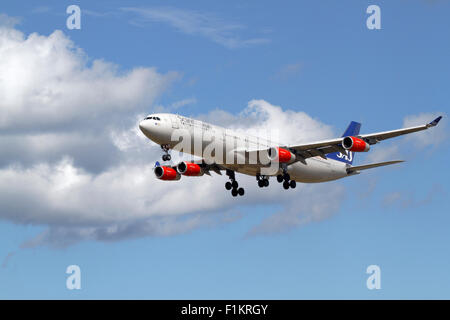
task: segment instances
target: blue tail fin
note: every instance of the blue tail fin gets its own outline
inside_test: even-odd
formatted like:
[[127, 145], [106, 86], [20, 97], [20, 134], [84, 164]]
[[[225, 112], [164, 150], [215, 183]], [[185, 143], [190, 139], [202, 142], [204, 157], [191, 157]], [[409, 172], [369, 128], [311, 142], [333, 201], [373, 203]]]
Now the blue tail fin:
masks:
[[[347, 150], [347, 154], [343, 154], [339, 152], [333, 153], [328, 154], [327, 157], [328, 158], [343, 162], [351, 165], [353, 161], [354, 157], [354, 152], [348, 151]], [[356, 136], [360, 133], [361, 123], [356, 122], [352, 121], [347, 128], [342, 137], [351, 136]]]

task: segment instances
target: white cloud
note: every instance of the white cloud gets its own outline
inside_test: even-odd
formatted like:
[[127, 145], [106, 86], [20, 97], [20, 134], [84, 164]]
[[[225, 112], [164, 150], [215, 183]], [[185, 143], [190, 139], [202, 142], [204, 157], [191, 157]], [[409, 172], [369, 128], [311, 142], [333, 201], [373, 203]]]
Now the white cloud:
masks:
[[2, 14], [0, 20], [13, 22], [0, 24], [0, 97], [0, 147], [2, 151], [0, 158], [0, 168], [12, 163], [27, 165], [44, 162], [55, 163], [68, 154], [76, 165], [88, 170], [98, 172], [120, 161], [120, 155], [116, 146], [110, 136], [111, 130], [117, 130], [136, 122], [134, 117], [138, 114], [142, 116], [148, 112], [153, 103], [179, 75], [175, 71], [164, 74], [158, 73], [155, 68], [138, 67], [130, 70], [123, 70], [118, 66], [100, 59], [92, 60], [61, 31], [55, 31], [48, 36], [41, 35], [34, 33], [26, 35], [14, 27], [14, 19]]
[[11, 164], [18, 164], [24, 166], [28, 166], [38, 163], [45, 162], [54, 163], [59, 161], [62, 157], [67, 156], [73, 158], [76, 165], [91, 171], [98, 172], [114, 164], [117, 164], [120, 159], [120, 154], [118, 149], [110, 139], [110, 137], [105, 133], [101, 131], [105, 128], [98, 126], [98, 133], [83, 130], [71, 132], [25, 133], [21, 134], [20, 132], [0, 135], [0, 150], [2, 150], [0, 157], [0, 167], [5, 167]]
[[276, 141], [280, 140], [286, 144], [296, 144], [329, 138], [333, 138], [334, 134], [331, 126], [325, 124], [300, 111], [284, 110], [279, 106], [275, 106], [264, 100], [251, 100], [246, 108], [241, 113], [236, 116], [219, 109], [214, 110], [207, 114], [199, 117], [201, 119], [208, 122], [212, 122], [234, 130], [245, 132], [257, 136], [264, 136], [269, 132]]
[[197, 103], [197, 100], [194, 98], [188, 98], [172, 103], [169, 107], [169, 109], [172, 110], [178, 109], [184, 106]]
[[[390, 141], [383, 141], [379, 144], [373, 145], [367, 158], [368, 162], [377, 162], [401, 159], [407, 160], [411, 158], [413, 152], [420, 151], [426, 148], [437, 148], [447, 141], [446, 120], [443, 121], [441, 120], [438, 125], [427, 130], [413, 133], [403, 136], [399, 139], [394, 139]], [[413, 115], [409, 115], [404, 118], [403, 123], [403, 128], [423, 125], [428, 123], [444, 113], [437, 112], [432, 113], [424, 113]]]
[[187, 98], [173, 102], [170, 104], [165, 106], [161, 105], [156, 106], [155, 108], [155, 112], [175, 112], [179, 109], [183, 107], [188, 105], [192, 105], [197, 103], [197, 99], [195, 98]]
[[[27, 36], [10, 25], [0, 29], [0, 96], [0, 148], [0, 219], [20, 224], [30, 224], [48, 227], [46, 231], [27, 242], [24, 246], [46, 245], [63, 246], [83, 240], [113, 241], [131, 237], [164, 236], [191, 231], [199, 227], [231, 222], [239, 218], [246, 207], [263, 204], [277, 204], [284, 209], [268, 220], [275, 228], [267, 229], [267, 222], [256, 228], [250, 233], [281, 232], [308, 222], [324, 219], [336, 212], [342, 198], [342, 189], [338, 184], [315, 185], [298, 185], [297, 189], [286, 191], [272, 179], [270, 188], [258, 189], [254, 177], [238, 175], [239, 183], [247, 189], [245, 197], [233, 198], [224, 188], [225, 176], [184, 177], [178, 182], [158, 181], [152, 173], [153, 164], [161, 155], [160, 147], [144, 138], [137, 125], [152, 103], [176, 77], [177, 73], [160, 74], [153, 68], [138, 68], [122, 71], [119, 66], [100, 60], [91, 61], [88, 56], [59, 30], [47, 36], [32, 34]], [[302, 112], [286, 110], [262, 100], [252, 100], [244, 110], [236, 116], [220, 110], [194, 117], [209, 119], [213, 123], [256, 134], [265, 130], [282, 128], [278, 137], [288, 144], [333, 137], [332, 128]], [[313, 201], [320, 192], [327, 195], [327, 205]]]
[[[273, 204], [280, 206], [280, 210], [250, 230], [249, 235], [278, 233], [312, 222], [327, 219], [337, 212], [346, 192], [339, 183], [312, 185], [298, 184], [297, 189], [286, 191], [272, 178], [270, 188], [258, 189], [254, 177], [238, 175], [239, 183], [247, 189], [245, 197], [233, 198], [224, 188], [225, 176], [184, 177], [178, 182], [157, 181], [152, 172], [153, 162], [161, 157], [159, 147], [144, 138], [136, 125], [155, 100], [178, 77], [177, 73], [160, 74], [153, 68], [142, 67], [123, 71], [117, 65], [101, 60], [92, 60], [61, 31], [56, 31], [48, 36], [33, 34], [26, 36], [14, 27], [18, 20], [0, 15], [0, 110], [0, 148], [0, 218], [14, 223], [47, 226], [47, 230], [23, 245], [28, 247], [39, 245], [65, 246], [83, 240], [111, 241], [144, 236], [167, 236], [191, 231], [199, 227], [231, 222], [240, 217], [246, 206]], [[252, 100], [240, 114], [234, 115], [219, 109], [196, 117], [210, 122], [257, 135], [268, 129], [282, 129], [278, 133], [280, 141], [292, 144], [334, 137], [333, 128], [302, 112], [287, 110], [263, 100]], [[204, 13], [167, 9], [151, 9], [144, 11], [132, 11], [152, 20], [168, 23], [182, 32], [190, 34], [198, 34], [230, 48], [261, 42], [266, 39], [240, 39], [235, 32], [243, 26], [226, 23]], [[443, 140], [442, 122], [438, 127], [428, 130], [433, 136], [414, 134], [418, 146], [423, 147]], [[405, 125], [429, 122], [435, 115], [420, 115], [406, 118]], [[174, 108], [193, 101], [185, 100], [173, 103]], [[386, 152], [390, 155], [398, 150], [394, 148]], [[120, 121], [125, 117], [131, 119], [124, 124]]]
[[32, 241], [40, 244], [61, 245], [61, 243], [46, 243], [60, 232], [68, 233], [80, 240], [99, 240], [106, 241], [139, 236], [165, 236], [189, 231], [196, 227], [227, 222], [221, 215], [224, 212], [234, 212], [241, 206], [269, 203], [278, 203], [284, 208], [283, 212], [275, 214], [260, 226], [255, 228], [251, 233], [282, 232], [302, 224], [327, 218], [336, 212], [342, 200], [343, 188], [338, 185], [325, 185], [315, 186], [299, 184], [296, 190], [285, 191], [274, 179], [270, 189], [258, 189], [254, 177], [238, 176], [239, 183], [247, 189], [245, 198], [232, 198], [224, 188], [225, 176], [183, 178], [177, 182], [166, 182], [157, 180], [153, 175], [151, 164], [143, 165], [124, 165], [112, 168], [100, 174], [91, 174], [73, 166], [71, 159], [64, 159], [55, 165], [41, 164], [30, 168], [12, 167], [0, 170], [0, 188], [1, 218], [22, 224], [47, 225], [50, 229]]
[[12, 17], [2, 13], [0, 13], [0, 27], [4, 27], [11, 28], [20, 23], [20, 18], [16, 17]]
[[267, 218], [258, 225], [252, 228], [247, 235], [273, 234], [285, 232], [308, 223], [321, 221], [329, 218], [335, 214], [339, 209], [345, 197], [345, 189], [340, 185], [333, 182], [328, 184], [314, 185], [302, 185], [298, 191], [302, 195], [295, 200], [291, 199], [283, 209]]
[[[138, 129], [137, 123], [148, 111], [151, 104], [178, 75], [174, 73], [161, 74], [152, 68], [137, 68], [127, 71], [119, 71], [120, 67], [101, 60], [92, 61], [59, 30], [48, 36], [34, 34], [27, 36], [12, 27], [0, 27], [0, 67], [4, 72], [0, 74], [0, 94], [5, 98], [0, 101], [0, 148], [0, 218], [14, 223], [47, 226], [46, 231], [25, 243], [25, 247], [40, 245], [65, 246], [84, 240], [115, 241], [128, 238], [148, 236], [165, 236], [192, 231], [196, 228], [231, 222], [240, 217], [248, 206], [277, 204], [281, 209], [249, 231], [249, 235], [283, 232], [310, 222], [319, 221], [330, 217], [337, 211], [345, 195], [342, 186], [336, 183], [313, 185], [298, 184], [297, 189], [285, 191], [273, 178], [269, 188], [258, 188], [254, 177], [238, 175], [239, 183], [247, 189], [245, 197], [233, 198], [224, 188], [225, 176], [184, 177], [178, 182], [159, 181], [153, 176], [152, 165], [161, 155], [160, 147], [146, 139]], [[238, 116], [219, 109], [206, 114], [193, 116], [216, 124], [257, 135], [269, 129], [280, 129], [278, 136], [280, 141], [291, 144], [334, 137], [333, 128], [302, 112], [287, 110], [263, 100], [252, 100]], [[185, 100], [173, 103], [173, 107], [194, 102]]]
[[[286, 191], [273, 179], [271, 188], [259, 189], [254, 177], [238, 175], [238, 182], [247, 189], [244, 198], [233, 198], [224, 188], [225, 176], [184, 177], [178, 182], [158, 181], [152, 173], [153, 162], [158, 159], [161, 153], [158, 146], [143, 138], [135, 123], [131, 129], [111, 133], [110, 137], [120, 154], [120, 162], [97, 173], [84, 170], [74, 165], [73, 160], [67, 157], [51, 164], [46, 162], [27, 167], [12, 165], [0, 170], [0, 217], [20, 224], [48, 225], [48, 230], [27, 242], [24, 246], [42, 245], [63, 246], [82, 240], [110, 241], [143, 236], [164, 236], [191, 231], [195, 228], [234, 221], [241, 207], [265, 204], [279, 204], [285, 213], [276, 213], [270, 220], [273, 227], [267, 231], [266, 222], [252, 230], [251, 234], [282, 232], [305, 223], [324, 219], [335, 213], [342, 199], [342, 187], [336, 184], [324, 185], [298, 185], [297, 189]], [[318, 138], [323, 135], [331, 134], [331, 129], [301, 112], [286, 111], [263, 100], [253, 100], [234, 121], [234, 126], [241, 129], [245, 126], [251, 131], [269, 126], [276, 126], [291, 118], [282, 132], [287, 139], [298, 138], [301, 129], [309, 128], [311, 137]], [[317, 205], [315, 195], [326, 193], [327, 205]]]
[[0, 80], [0, 131], [35, 130], [63, 130], [76, 124], [85, 123], [87, 127], [99, 119], [111, 119], [149, 106], [167, 87], [178, 76], [174, 71], [164, 75], [157, 72], [155, 68], [138, 67], [128, 71], [121, 71], [117, 65], [98, 59], [91, 61], [81, 49], [75, 46], [71, 40], [62, 32], [57, 30], [48, 36], [39, 35], [35, 33], [25, 36], [22, 32], [10, 27], [0, 27]]
[[244, 29], [243, 25], [224, 21], [209, 13], [171, 7], [164, 7], [142, 8], [129, 7], [121, 9], [125, 12], [130, 12], [138, 15], [139, 19], [132, 22], [138, 26], [140, 23], [149, 21], [166, 23], [181, 32], [190, 35], [198, 35], [204, 37], [228, 48], [232, 48], [243, 47], [261, 44], [269, 42], [268, 38], [252, 38], [242, 39], [237, 34], [238, 30]]
[[[405, 137], [406, 142], [410, 143], [414, 143], [418, 148], [424, 148], [429, 146], [436, 147], [446, 141], [447, 137], [446, 129], [447, 125], [446, 123], [446, 119], [441, 120], [437, 126], [425, 131], [419, 132], [409, 135]], [[433, 113], [423, 113], [415, 115], [411, 115], [404, 118], [403, 125], [405, 127], [409, 127], [423, 125], [430, 122], [440, 116], [445, 115], [440, 112], [435, 112]]]
[[370, 152], [367, 157], [368, 162], [372, 163], [373, 162], [380, 162], [394, 160], [402, 159], [402, 156], [399, 149], [399, 145], [397, 144], [393, 144], [385, 146], [381, 145], [376, 145], [371, 148]]
[[[383, 141], [379, 144], [373, 145], [364, 163], [370, 163], [394, 160], [406, 160], [406, 164], [392, 166], [383, 170], [399, 170], [408, 165], [408, 161], [412, 160], [419, 155], [421, 160], [423, 160], [424, 154], [430, 156], [433, 149], [437, 149], [447, 142], [447, 136], [446, 123], [445, 118], [436, 126], [424, 131], [409, 134], [398, 139]], [[399, 204], [404, 208], [422, 204], [429, 200], [421, 200], [413, 194], [402, 191], [396, 191], [386, 194], [382, 201], [382, 205], [387, 206]], [[445, 114], [438, 112], [407, 115], [403, 121], [403, 127], [409, 127], [427, 124], [439, 116]], [[378, 182], [377, 180], [372, 180], [372, 186], [369, 191], [365, 196], [370, 195]], [[376, 172], [371, 172], [368, 176], [376, 174]], [[426, 198], [431, 200], [431, 195]]]
[[[94, 224], [107, 224], [156, 216], [178, 215], [194, 211], [214, 210], [216, 206], [221, 204], [220, 197], [210, 201], [201, 201], [205, 194], [209, 194], [208, 189], [213, 189], [216, 193], [220, 187], [211, 178], [205, 177], [202, 183], [197, 183], [200, 178], [194, 179], [185, 179], [181, 182], [165, 182], [155, 179], [152, 170], [152, 164], [142, 165], [123, 165], [115, 167], [98, 174], [88, 173], [74, 166], [72, 161], [66, 158], [54, 165], [42, 164], [27, 168], [13, 166], [0, 170], [0, 190], [2, 190], [1, 201], [3, 205], [10, 205], [10, 209], [17, 207], [12, 211], [2, 213], [4, 217], [19, 223], [73, 225]], [[190, 201], [180, 203], [176, 198]], [[224, 186], [220, 185], [221, 192]]]

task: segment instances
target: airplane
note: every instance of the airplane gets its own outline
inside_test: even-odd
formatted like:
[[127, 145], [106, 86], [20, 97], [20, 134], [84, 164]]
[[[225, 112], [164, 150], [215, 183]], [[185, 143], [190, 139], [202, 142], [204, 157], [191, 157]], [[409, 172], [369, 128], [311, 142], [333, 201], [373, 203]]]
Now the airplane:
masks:
[[442, 118], [442, 115], [427, 124], [419, 126], [368, 134], [360, 134], [361, 123], [353, 121], [349, 124], [343, 135], [338, 138], [295, 145], [290, 145], [276, 142], [269, 138], [258, 137], [231, 130], [194, 119], [175, 114], [164, 113], [150, 114], [139, 123], [139, 128], [146, 137], [161, 146], [163, 153], [162, 160], [166, 162], [171, 160], [170, 149], [191, 154], [201, 160], [183, 161], [175, 165], [155, 163], [154, 173], [157, 179], [168, 181], [177, 181], [183, 176], [187, 177], [209, 175], [213, 172], [221, 176], [223, 170], [229, 178], [225, 185], [226, 190], [230, 190], [233, 197], [244, 195], [245, 191], [238, 183], [236, 177], [236, 172], [256, 177], [257, 183], [260, 188], [269, 187], [269, 178], [273, 176], [286, 190], [295, 188], [297, 182], [306, 183], [315, 183], [331, 181], [358, 174], [364, 170], [404, 162], [400, 160], [396, 160], [353, 166], [354, 154], [360, 152], [368, 152], [371, 146], [384, 140], [411, 133], [428, 129], [437, 125]]

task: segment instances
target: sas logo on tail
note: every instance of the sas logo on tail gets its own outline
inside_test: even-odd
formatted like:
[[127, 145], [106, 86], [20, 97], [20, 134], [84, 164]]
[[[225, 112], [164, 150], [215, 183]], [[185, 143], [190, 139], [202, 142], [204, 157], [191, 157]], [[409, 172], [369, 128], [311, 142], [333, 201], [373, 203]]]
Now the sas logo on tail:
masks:
[[341, 159], [343, 159], [347, 161], [352, 162], [353, 158], [353, 152], [346, 152], [346, 154], [345, 155], [341, 153], [337, 153], [337, 157]]

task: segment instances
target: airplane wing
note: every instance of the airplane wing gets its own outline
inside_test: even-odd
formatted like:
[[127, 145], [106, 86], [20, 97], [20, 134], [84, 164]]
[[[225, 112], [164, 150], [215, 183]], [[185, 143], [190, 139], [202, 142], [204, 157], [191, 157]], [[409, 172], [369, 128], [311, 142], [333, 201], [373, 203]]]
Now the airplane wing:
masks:
[[219, 165], [215, 163], [209, 164], [202, 160], [201, 163], [196, 163], [199, 164], [201, 168], [202, 167], [205, 173], [205, 174], [210, 175], [210, 171], [212, 171], [219, 175], [222, 175], [221, 171], [226, 170], [226, 169]]
[[380, 141], [402, 135], [411, 133], [428, 129], [428, 128], [436, 126], [439, 122], [443, 116], [439, 116], [438, 118], [427, 124], [419, 126], [388, 131], [371, 134], [361, 135], [360, 138], [367, 141], [370, 144], [374, 144]]
[[[337, 152], [346, 153], [346, 150], [342, 146], [343, 137], [339, 138], [320, 141], [301, 145], [289, 146], [284, 147], [290, 150], [298, 156], [304, 159], [316, 156], [320, 156], [326, 158], [326, 154]], [[429, 123], [424, 125], [400, 129], [375, 133], [370, 134], [358, 135], [355, 137], [362, 139], [370, 145], [372, 145], [384, 140], [402, 135], [424, 130], [428, 129], [437, 125], [443, 116], [437, 118]]]

